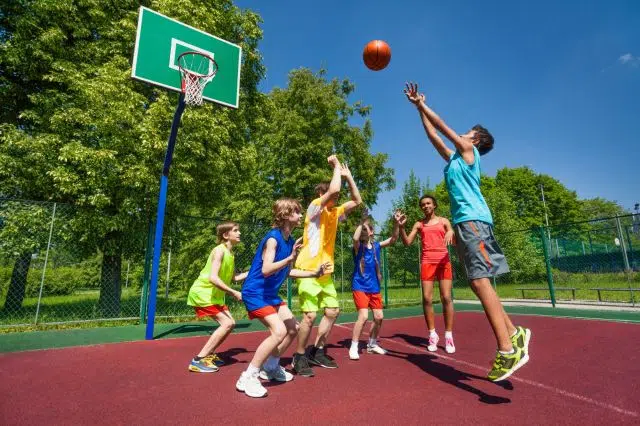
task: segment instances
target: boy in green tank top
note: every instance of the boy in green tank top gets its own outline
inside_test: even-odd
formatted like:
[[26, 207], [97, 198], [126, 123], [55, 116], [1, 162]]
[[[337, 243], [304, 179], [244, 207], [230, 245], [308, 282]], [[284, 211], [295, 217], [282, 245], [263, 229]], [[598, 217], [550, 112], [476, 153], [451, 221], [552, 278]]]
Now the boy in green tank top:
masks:
[[215, 353], [216, 348], [222, 343], [235, 327], [235, 321], [225, 303], [225, 294], [229, 294], [239, 301], [243, 299], [240, 292], [230, 287], [232, 281], [240, 281], [245, 279], [247, 272], [235, 275], [234, 256], [232, 252], [233, 247], [240, 242], [240, 232], [238, 224], [233, 222], [224, 222], [216, 227], [218, 244], [212, 251], [202, 271], [191, 287], [188, 296], [187, 304], [194, 307], [196, 314], [199, 318], [210, 317], [219, 323], [219, 327], [214, 332], [200, 351], [191, 361], [188, 368], [191, 372], [209, 373], [218, 371], [219, 365], [225, 364]]

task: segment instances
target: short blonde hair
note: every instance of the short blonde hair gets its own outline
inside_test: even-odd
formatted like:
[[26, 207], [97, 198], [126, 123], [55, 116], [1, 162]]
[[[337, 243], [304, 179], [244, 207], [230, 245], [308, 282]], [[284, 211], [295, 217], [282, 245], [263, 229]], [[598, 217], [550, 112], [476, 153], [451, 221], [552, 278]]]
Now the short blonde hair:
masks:
[[288, 217], [290, 217], [292, 213], [297, 212], [302, 212], [302, 208], [300, 203], [296, 200], [291, 198], [281, 198], [274, 202], [272, 210], [273, 212], [273, 226], [278, 228], [283, 226]]
[[235, 227], [239, 227], [239, 224], [235, 222], [230, 221], [226, 221], [221, 223], [216, 227], [217, 240], [218, 244], [220, 244], [226, 242], [227, 240], [224, 236], [225, 234], [229, 232]]

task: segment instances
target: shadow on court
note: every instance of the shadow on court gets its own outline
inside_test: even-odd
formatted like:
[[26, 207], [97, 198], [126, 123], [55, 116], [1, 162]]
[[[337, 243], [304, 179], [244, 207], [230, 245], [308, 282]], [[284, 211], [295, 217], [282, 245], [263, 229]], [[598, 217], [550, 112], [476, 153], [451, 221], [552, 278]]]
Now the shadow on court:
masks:
[[[180, 335], [189, 333], [190, 334], [207, 334], [211, 335], [218, 327], [218, 325], [208, 324], [182, 324], [158, 334], [154, 336], [154, 340], [162, 338], [167, 336], [176, 335], [176, 337], [180, 337]], [[250, 324], [236, 324], [236, 329], [246, 328], [250, 326]]]

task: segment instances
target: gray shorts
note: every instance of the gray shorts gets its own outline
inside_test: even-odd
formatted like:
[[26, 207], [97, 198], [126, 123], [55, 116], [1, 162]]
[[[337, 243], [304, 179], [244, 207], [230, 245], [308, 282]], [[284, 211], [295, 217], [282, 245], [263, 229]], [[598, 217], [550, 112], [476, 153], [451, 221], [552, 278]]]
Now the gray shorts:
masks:
[[493, 226], [485, 222], [479, 221], [467, 221], [459, 223], [454, 226], [456, 237], [456, 250], [459, 258], [465, 269], [468, 280], [483, 278], [488, 278], [510, 272], [506, 259], [495, 238], [493, 231]]

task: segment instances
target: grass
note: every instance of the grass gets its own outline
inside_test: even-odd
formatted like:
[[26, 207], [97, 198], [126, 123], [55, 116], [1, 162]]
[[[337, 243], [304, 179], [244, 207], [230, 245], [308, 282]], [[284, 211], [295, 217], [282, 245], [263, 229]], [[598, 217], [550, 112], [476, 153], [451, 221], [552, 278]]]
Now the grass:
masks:
[[[98, 308], [99, 290], [87, 289], [79, 290], [72, 295], [64, 296], [43, 296], [38, 314], [38, 325], [35, 321], [38, 299], [34, 297], [25, 298], [21, 309], [12, 311], [0, 310], [0, 333], [30, 329], [57, 328], [83, 328], [132, 324], [140, 324], [140, 290], [126, 287], [122, 292], [119, 318], [107, 318]], [[597, 292], [589, 289], [597, 287], [606, 288], [640, 288], [639, 274], [628, 276], [621, 274], [558, 274], [555, 279], [555, 287], [569, 287], [576, 288], [576, 300], [587, 301], [597, 301]], [[163, 291], [157, 296], [156, 319], [157, 323], [172, 322], [193, 321], [194, 317], [192, 308], [186, 305], [186, 290], [171, 292], [166, 299]], [[421, 304], [421, 290], [416, 282], [403, 286], [398, 282], [391, 282], [387, 290], [388, 307], [397, 307]], [[518, 288], [549, 288], [546, 282], [517, 283], [498, 283], [496, 287], [499, 297], [503, 299], [522, 299], [522, 294]], [[350, 290], [345, 284], [344, 290], [340, 281], [336, 282], [342, 312], [355, 311]], [[456, 283], [454, 287], [454, 300], [476, 300], [475, 296], [468, 285]], [[605, 292], [601, 293], [604, 302], [630, 302], [630, 292]], [[247, 314], [242, 303], [227, 299], [231, 313], [236, 319], [245, 319]], [[527, 299], [546, 300], [550, 299], [548, 290], [525, 292]], [[571, 300], [571, 292], [555, 290], [557, 301]], [[295, 286], [291, 299], [293, 311], [299, 315], [298, 300]], [[434, 302], [439, 304], [439, 292], [434, 290]], [[640, 292], [635, 292], [634, 297], [637, 302], [640, 298]], [[281, 294], [283, 300], [287, 300], [286, 291]]]

